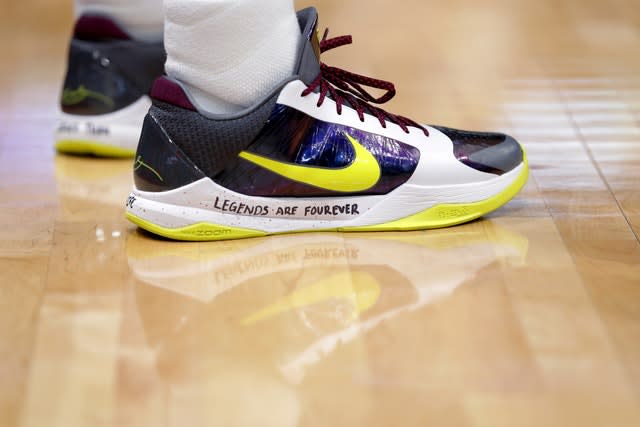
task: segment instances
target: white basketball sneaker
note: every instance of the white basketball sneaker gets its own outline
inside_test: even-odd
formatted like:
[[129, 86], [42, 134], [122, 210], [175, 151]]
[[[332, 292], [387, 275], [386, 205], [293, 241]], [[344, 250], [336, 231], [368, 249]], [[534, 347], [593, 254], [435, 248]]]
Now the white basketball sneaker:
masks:
[[[184, 83], [167, 78], [158, 79], [152, 91], [153, 104], [145, 120], [135, 163], [135, 187], [127, 202], [127, 217], [141, 227], [159, 235], [178, 240], [218, 240], [262, 236], [280, 233], [328, 230], [355, 231], [417, 230], [450, 226], [473, 220], [500, 207], [516, 195], [527, 181], [528, 168], [524, 151], [512, 137], [495, 133], [478, 133], [421, 125], [410, 119], [389, 113], [373, 105], [386, 102], [396, 94], [393, 85], [325, 65], [319, 61], [320, 53], [350, 43], [350, 36], [318, 41], [316, 36], [317, 14], [315, 9], [306, 9], [298, 14], [301, 27], [301, 44], [298, 70], [269, 96], [248, 110], [232, 115], [214, 115], [196, 101]], [[379, 99], [370, 95], [362, 86], [387, 90]]]

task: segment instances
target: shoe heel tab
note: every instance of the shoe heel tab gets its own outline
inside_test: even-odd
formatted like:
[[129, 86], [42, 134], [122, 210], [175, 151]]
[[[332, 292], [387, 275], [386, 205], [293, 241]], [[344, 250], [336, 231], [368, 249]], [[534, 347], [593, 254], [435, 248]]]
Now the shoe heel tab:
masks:
[[80, 16], [75, 25], [74, 32], [74, 38], [87, 41], [110, 40], [132, 40], [131, 36], [126, 32], [116, 23], [111, 19], [105, 16], [86, 14], [81, 16]]
[[151, 93], [151, 97], [156, 100], [164, 102], [192, 111], [197, 111], [196, 107], [192, 103], [183, 88], [176, 82], [164, 76], [157, 79], [154, 83]]

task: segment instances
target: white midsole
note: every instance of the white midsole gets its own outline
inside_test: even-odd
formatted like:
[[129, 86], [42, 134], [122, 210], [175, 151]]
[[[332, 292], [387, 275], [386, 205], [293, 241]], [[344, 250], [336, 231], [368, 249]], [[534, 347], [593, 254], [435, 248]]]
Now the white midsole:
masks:
[[59, 125], [55, 133], [56, 142], [65, 141], [86, 141], [134, 151], [137, 147], [144, 118], [152, 104], [149, 97], [145, 95], [133, 104], [125, 108], [109, 114], [94, 116], [82, 116], [67, 114], [59, 111]]
[[139, 218], [164, 228], [177, 229], [200, 223], [207, 223], [262, 231], [270, 233], [357, 227], [387, 223], [414, 215], [439, 204], [466, 204], [482, 201], [504, 192], [521, 174], [527, 165], [523, 164], [508, 173], [487, 181], [462, 185], [430, 187], [405, 184], [388, 195], [333, 198], [275, 198], [253, 197], [233, 192], [206, 178], [176, 190], [160, 193], [143, 192], [134, 188], [127, 204], [127, 211]]

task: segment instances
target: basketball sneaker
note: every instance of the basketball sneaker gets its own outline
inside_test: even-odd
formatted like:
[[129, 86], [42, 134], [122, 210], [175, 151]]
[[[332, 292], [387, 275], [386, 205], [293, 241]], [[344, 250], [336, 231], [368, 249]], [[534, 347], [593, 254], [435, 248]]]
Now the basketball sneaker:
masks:
[[[473, 220], [502, 206], [518, 193], [528, 178], [528, 167], [524, 151], [514, 138], [499, 133], [479, 133], [422, 125], [410, 119], [384, 111], [375, 105], [385, 103], [396, 94], [393, 84], [348, 72], [320, 62], [320, 53], [351, 43], [350, 36], [329, 39], [326, 32], [321, 41], [317, 37], [317, 12], [311, 8], [298, 13], [301, 30], [299, 61], [296, 72], [270, 95], [251, 108], [233, 115], [212, 114], [185, 83], [164, 77], [157, 80], [152, 91], [154, 102], [145, 120], [134, 167], [135, 187], [126, 203], [128, 218], [143, 229], [176, 240], [219, 240], [262, 236], [281, 233], [311, 231], [365, 231], [416, 230], [452, 226]], [[386, 90], [385, 94], [376, 99], [363, 86]]]
[[59, 124], [55, 137], [55, 147], [59, 152], [112, 157], [134, 157], [143, 121], [151, 105], [149, 94], [154, 80], [163, 74], [165, 58], [163, 42], [147, 43], [134, 40], [112, 20], [104, 16], [84, 15], [77, 20], [69, 50], [68, 67], [60, 104], [61, 111]]

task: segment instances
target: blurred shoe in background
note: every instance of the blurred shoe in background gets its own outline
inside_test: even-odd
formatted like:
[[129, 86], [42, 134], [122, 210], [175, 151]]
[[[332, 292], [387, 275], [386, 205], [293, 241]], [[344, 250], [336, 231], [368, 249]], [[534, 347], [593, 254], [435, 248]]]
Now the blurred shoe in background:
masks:
[[143, 121], [151, 103], [149, 93], [154, 80], [164, 73], [165, 52], [163, 41], [153, 42], [136, 40], [112, 19], [104, 15], [85, 14], [78, 18], [70, 45], [67, 71], [61, 98], [61, 116], [55, 139], [55, 147], [59, 152], [92, 155], [103, 157], [134, 157]]

